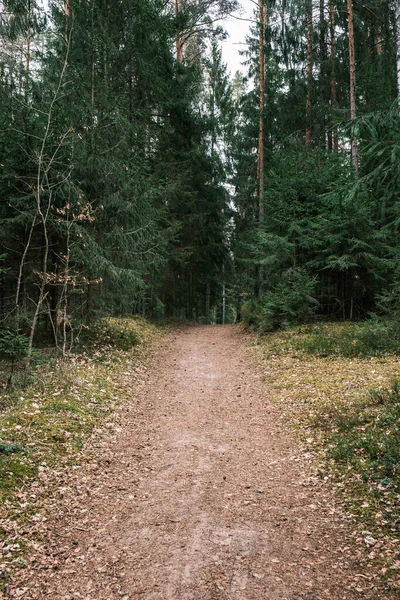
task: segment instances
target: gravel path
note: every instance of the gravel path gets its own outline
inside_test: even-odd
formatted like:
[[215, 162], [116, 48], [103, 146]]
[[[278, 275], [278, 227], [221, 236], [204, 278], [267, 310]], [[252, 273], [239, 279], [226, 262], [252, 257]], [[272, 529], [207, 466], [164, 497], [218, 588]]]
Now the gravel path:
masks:
[[137, 600], [343, 600], [370, 597], [355, 590], [358, 574], [352, 561], [349, 526], [332, 504], [332, 497], [316, 475], [311, 460], [295, 443], [267, 398], [240, 334], [231, 326], [188, 328], [174, 334], [154, 358], [150, 373], [138, 396], [117, 417], [116, 425], [105, 448], [99, 447], [98, 455], [74, 477], [64, 494], [61, 512], [50, 525], [47, 545], [11, 589], [9, 598], [59, 600]]

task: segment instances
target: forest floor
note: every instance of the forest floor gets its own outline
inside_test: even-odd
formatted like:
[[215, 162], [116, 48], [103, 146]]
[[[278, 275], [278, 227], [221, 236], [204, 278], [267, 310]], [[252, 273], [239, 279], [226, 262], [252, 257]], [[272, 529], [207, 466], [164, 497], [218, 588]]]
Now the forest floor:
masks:
[[202, 326], [182, 329], [163, 338], [152, 358], [150, 367], [128, 404], [121, 405], [106, 436], [93, 433], [87, 462], [61, 476], [61, 481], [52, 492], [52, 508], [45, 518], [39, 516], [42, 537], [24, 567], [12, 577], [4, 597], [12, 599], [49, 600], [319, 600], [388, 599], [384, 587], [376, 587], [373, 568], [366, 572], [356, 558], [361, 555], [354, 536], [355, 524], [338, 503], [332, 487], [318, 475], [312, 454], [296, 441], [276, 405], [269, 400], [268, 381], [263, 383], [241, 333], [233, 326]]

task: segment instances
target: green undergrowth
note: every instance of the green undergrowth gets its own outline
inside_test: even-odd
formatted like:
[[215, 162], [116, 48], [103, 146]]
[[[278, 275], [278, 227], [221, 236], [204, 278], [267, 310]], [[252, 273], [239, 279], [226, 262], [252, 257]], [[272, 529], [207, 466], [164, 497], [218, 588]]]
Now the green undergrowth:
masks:
[[89, 330], [88, 339], [91, 344], [95, 347], [100, 347], [105, 345], [109, 345], [120, 350], [127, 350], [144, 342], [152, 338], [156, 331], [155, 326], [145, 319], [131, 316], [122, 318], [114, 317], [104, 317], [98, 320]]
[[318, 457], [321, 476], [333, 482], [350, 514], [359, 522], [365, 538], [366, 560], [377, 560], [381, 562], [382, 571], [395, 587], [399, 583], [400, 561], [400, 356], [390, 351], [391, 340], [385, 346], [368, 348], [362, 326], [353, 324], [326, 324], [300, 327], [274, 333], [257, 339], [255, 347], [269, 392], [301, 439]]
[[309, 324], [280, 331], [278, 335], [273, 338], [273, 344], [270, 351], [277, 353], [294, 352], [301, 352], [322, 357], [332, 357], [365, 358], [377, 356], [385, 357], [396, 354], [400, 355], [400, 323], [396, 320], [383, 320], [375, 317], [363, 322], [327, 323]]
[[[24, 506], [25, 518], [30, 506], [26, 507], [26, 494], [35, 479], [49, 478], [60, 469], [76, 465], [82, 458], [82, 447], [94, 428], [102, 427], [116, 404], [132, 396], [145, 358], [152, 344], [161, 334], [162, 330], [140, 318], [103, 319], [95, 338], [96, 342], [89, 351], [59, 359], [36, 370], [33, 382], [22, 390], [6, 391], [8, 408], [0, 415], [0, 505], [2, 518], [21, 519], [20, 505]], [[99, 333], [106, 326], [109, 336], [106, 341], [102, 340]], [[4, 542], [8, 533], [0, 528], [0, 540]], [[135, 340], [128, 349], [127, 338]], [[120, 345], [121, 331], [130, 333], [123, 334], [123, 341]], [[13, 560], [13, 554], [8, 559]]]

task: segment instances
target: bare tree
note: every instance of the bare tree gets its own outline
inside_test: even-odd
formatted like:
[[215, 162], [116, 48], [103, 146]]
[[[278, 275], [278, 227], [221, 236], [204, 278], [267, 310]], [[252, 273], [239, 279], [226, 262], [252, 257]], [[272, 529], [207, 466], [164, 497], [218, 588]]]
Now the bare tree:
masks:
[[36, 210], [35, 219], [41, 225], [44, 243], [43, 247], [42, 270], [40, 274], [39, 292], [31, 325], [27, 355], [29, 363], [32, 354], [34, 337], [39, 317], [43, 309], [45, 300], [47, 296], [48, 271], [49, 241], [48, 222], [51, 210], [54, 190], [49, 180], [49, 175], [59, 152], [66, 140], [72, 132], [71, 128], [62, 135], [52, 153], [48, 157], [48, 143], [52, 132], [53, 116], [55, 105], [60, 96], [65, 80], [71, 43], [72, 31], [72, 18], [67, 15], [68, 20], [65, 55], [57, 86], [55, 90], [46, 115], [46, 122], [36, 159], [36, 170], [35, 183], [32, 187], [32, 192], [35, 199]]

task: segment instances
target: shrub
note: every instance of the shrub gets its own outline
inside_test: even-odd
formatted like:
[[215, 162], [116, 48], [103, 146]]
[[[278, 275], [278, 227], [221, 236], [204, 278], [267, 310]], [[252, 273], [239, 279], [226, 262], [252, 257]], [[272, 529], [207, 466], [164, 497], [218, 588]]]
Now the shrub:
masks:
[[301, 269], [291, 269], [284, 273], [282, 280], [274, 288], [263, 295], [259, 299], [247, 301], [242, 309], [242, 315], [245, 325], [256, 328], [261, 334], [283, 327], [297, 323], [309, 321], [313, 315], [318, 302], [311, 296], [317, 280], [311, 277], [307, 272]]
[[0, 442], [0, 455], [2, 454], [7, 456], [11, 454], [18, 453], [25, 453], [27, 450], [27, 448], [21, 444], [15, 443], [8, 443]]
[[25, 335], [19, 334], [14, 332], [10, 330], [4, 330], [0, 332], [0, 356], [9, 358], [13, 361], [16, 359], [26, 356], [28, 348], [28, 340]]
[[242, 320], [245, 326], [252, 328], [257, 328], [261, 320], [262, 316], [262, 306], [261, 299], [257, 298], [252, 298], [244, 303], [241, 308], [241, 314]]
[[139, 344], [141, 340], [138, 330], [139, 329], [134, 318], [103, 317], [94, 323], [90, 329], [90, 338], [93, 343], [100, 344], [110, 345], [122, 350], [127, 350]]

